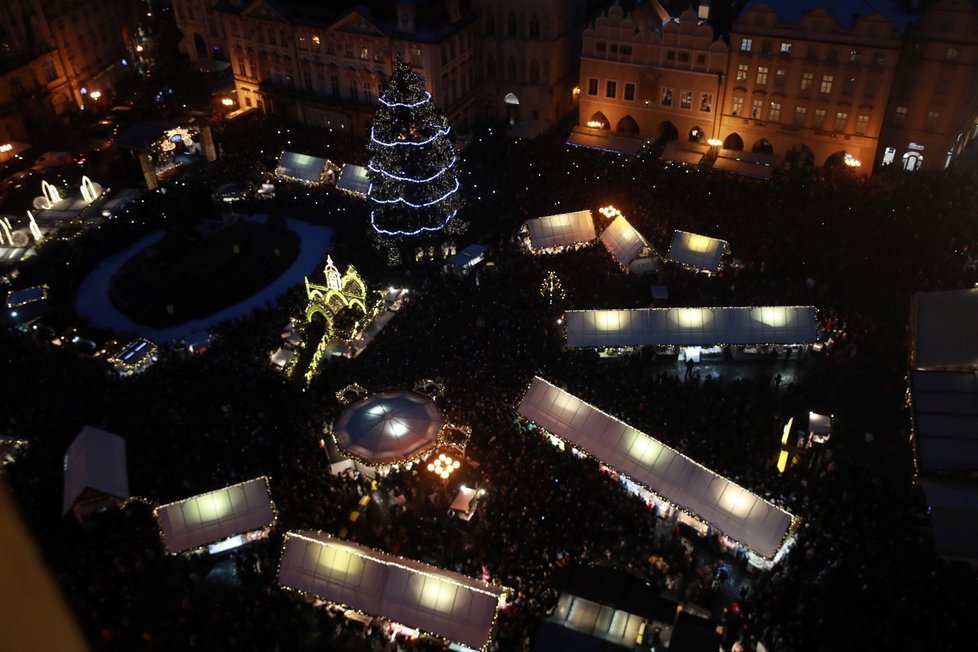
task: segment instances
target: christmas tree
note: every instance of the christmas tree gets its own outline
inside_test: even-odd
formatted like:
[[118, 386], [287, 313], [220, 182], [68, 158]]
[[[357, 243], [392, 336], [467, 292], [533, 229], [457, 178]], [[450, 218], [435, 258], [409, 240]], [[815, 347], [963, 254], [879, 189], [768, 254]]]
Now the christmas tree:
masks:
[[369, 198], [372, 203], [371, 224], [378, 233], [388, 236], [414, 236], [442, 230], [456, 214], [460, 205], [456, 153], [449, 136], [450, 128], [445, 117], [434, 104], [421, 78], [397, 57], [394, 64], [393, 75], [379, 101], [370, 130], [368, 176], [371, 182]]

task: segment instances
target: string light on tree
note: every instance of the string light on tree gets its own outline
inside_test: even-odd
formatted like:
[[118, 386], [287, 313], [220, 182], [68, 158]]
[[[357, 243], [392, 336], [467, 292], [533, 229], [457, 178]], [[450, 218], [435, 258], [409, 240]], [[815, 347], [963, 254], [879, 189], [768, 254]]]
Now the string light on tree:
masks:
[[541, 295], [548, 300], [549, 304], [552, 305], [556, 299], [562, 300], [566, 298], [566, 293], [556, 273], [551, 269], [542, 281], [540, 289]]
[[442, 230], [456, 214], [460, 204], [456, 153], [450, 138], [451, 129], [444, 116], [433, 103], [431, 93], [425, 89], [423, 80], [398, 58], [395, 62], [393, 74], [379, 101], [370, 130], [368, 173], [370, 184], [368, 195], [373, 205], [371, 224], [376, 232], [384, 236], [415, 236]]

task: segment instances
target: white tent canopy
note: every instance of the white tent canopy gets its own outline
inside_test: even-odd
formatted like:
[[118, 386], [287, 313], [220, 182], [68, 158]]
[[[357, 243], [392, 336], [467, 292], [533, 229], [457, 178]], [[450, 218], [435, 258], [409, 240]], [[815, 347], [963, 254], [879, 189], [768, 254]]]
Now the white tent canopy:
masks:
[[370, 184], [366, 167], [346, 163], [343, 167], [340, 173], [337, 183], [338, 188], [347, 192], [364, 195], [369, 194]]
[[287, 533], [279, 571], [279, 584], [323, 599], [434, 634], [475, 649], [480, 649], [490, 641], [493, 623], [501, 596], [510, 591], [504, 587], [485, 584], [474, 579], [422, 563], [380, 552], [318, 532], [303, 531]]
[[553, 247], [567, 246], [590, 241], [596, 237], [591, 210], [583, 210], [574, 212], [541, 217], [527, 221], [532, 249], [545, 249]]
[[721, 240], [676, 229], [669, 250], [668, 259], [681, 264], [700, 269], [716, 272], [719, 268], [721, 260], [728, 242]]
[[281, 157], [276, 172], [277, 176], [313, 183], [321, 182], [328, 161], [326, 159], [288, 151], [284, 151]]
[[174, 554], [212, 544], [236, 535], [247, 533], [273, 525], [277, 517], [269, 493], [267, 478], [260, 477], [251, 480], [158, 507], [155, 511], [168, 553]]
[[721, 345], [798, 344], [810, 343], [816, 340], [815, 308], [811, 306], [770, 306], [766, 307], [713, 307], [612, 310], [573, 310], [565, 312], [567, 341], [569, 347], [584, 347], [668, 345], [703, 346]]
[[532, 382], [518, 409], [519, 413], [545, 430], [573, 445], [676, 505], [692, 512], [699, 518], [763, 557], [773, 558], [780, 548], [793, 519], [792, 515], [648, 436], [537, 376]]
[[124, 499], [129, 497], [125, 439], [119, 436], [90, 426], [85, 426], [67, 449], [64, 459], [64, 478], [63, 515], [67, 513], [86, 489], [92, 489], [102, 493]]
[[627, 267], [641, 252], [648, 244], [640, 233], [630, 225], [624, 216], [619, 215], [603, 232], [600, 239], [611, 254], [620, 264]]

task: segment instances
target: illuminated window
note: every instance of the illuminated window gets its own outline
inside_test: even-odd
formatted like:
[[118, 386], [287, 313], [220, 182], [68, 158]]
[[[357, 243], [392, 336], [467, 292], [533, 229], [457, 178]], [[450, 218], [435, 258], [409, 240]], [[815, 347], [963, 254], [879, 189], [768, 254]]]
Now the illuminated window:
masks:
[[905, 122], [908, 110], [906, 106], [898, 106], [895, 110], [893, 122], [895, 126], [902, 126]]
[[713, 93], [702, 93], [701, 96], [700, 108], [698, 109], [702, 112], [712, 112]]
[[758, 66], [755, 82], [756, 85], [764, 85], [767, 83], [768, 73], [768, 68], [763, 66], [759, 67]]
[[750, 52], [752, 49], [752, 38], [742, 38], [740, 47], [740, 51], [745, 52]]
[[736, 116], [741, 114], [743, 110], [744, 102], [744, 98], [735, 96], [732, 101], [732, 115]]
[[792, 44], [788, 42], [781, 42], [780, 47], [780, 53], [786, 55], [791, 53]]
[[777, 69], [776, 71], [774, 84], [777, 86], [784, 86], [787, 74], [787, 71], [783, 69]]
[[844, 133], [848, 117], [848, 112], [837, 112], [835, 122], [835, 131]]
[[748, 77], [749, 71], [749, 64], [738, 64], [736, 76], [736, 81], [746, 81]]
[[781, 106], [781, 102], [770, 102], [768, 118], [769, 121], [777, 122], [780, 120]]
[[855, 133], [858, 135], [865, 135], [868, 130], [869, 121], [870, 117], [867, 115], [858, 115], [856, 121]]
[[321, 40], [319, 35], [317, 34], [313, 34], [311, 38], [311, 41], [315, 49], [319, 49], [321, 44]]
[[673, 88], [662, 88], [660, 95], [660, 103], [662, 106], [671, 107], [673, 104]]
[[849, 62], [855, 64], [860, 63], [861, 59], [861, 51], [855, 49], [851, 49], [849, 53]]
[[680, 108], [688, 110], [692, 107], [693, 99], [693, 91], [686, 90], [682, 91]]
[[826, 109], [814, 109], [814, 123], [813, 127], [818, 130], [820, 130], [823, 128], [826, 115]]
[[813, 86], [814, 73], [810, 72], [804, 72], [801, 79], [800, 90], [807, 90]]
[[795, 126], [802, 127], [804, 126], [806, 121], [807, 115], [807, 107], [797, 106], [795, 112], [795, 118], [794, 122]]
[[752, 101], [751, 117], [756, 119], [760, 119], [763, 108], [763, 100], [756, 99]]
[[831, 93], [834, 76], [830, 75], [823, 75], [821, 81], [820, 92], [826, 94]]

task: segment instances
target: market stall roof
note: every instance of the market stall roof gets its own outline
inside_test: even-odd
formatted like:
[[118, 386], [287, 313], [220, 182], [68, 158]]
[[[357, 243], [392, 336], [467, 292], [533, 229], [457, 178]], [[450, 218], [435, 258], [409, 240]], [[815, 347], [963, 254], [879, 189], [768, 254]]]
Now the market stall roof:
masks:
[[6, 308], [16, 308], [31, 303], [47, 299], [47, 286], [43, 285], [33, 286], [10, 292], [6, 298]]
[[119, 146], [138, 152], [144, 152], [163, 137], [165, 132], [179, 126], [169, 121], [158, 120], [154, 121], [142, 121], [134, 124], [123, 132], [116, 141]]
[[335, 424], [334, 435], [341, 450], [369, 464], [381, 465], [401, 462], [418, 455], [435, 445], [443, 423], [443, 418], [438, 408], [430, 397], [408, 390], [382, 392], [353, 403], [345, 409]]
[[368, 175], [367, 167], [346, 163], [343, 167], [340, 173], [337, 183], [337, 187], [341, 190], [355, 194], [368, 195], [371, 184]]
[[584, 147], [632, 156], [639, 152], [645, 141], [640, 139], [609, 134], [603, 135], [578, 132], [572, 132], [566, 141], [568, 145]]
[[488, 248], [486, 245], [478, 244], [470, 244], [461, 251], [448, 259], [448, 263], [456, 267], [464, 268], [473, 267], [482, 261]]
[[934, 537], [935, 546], [939, 556], [952, 559], [978, 559], [978, 487], [971, 483], [925, 478], [921, 483], [928, 506]]
[[965, 470], [978, 469], [978, 375], [972, 371], [912, 371], [911, 376], [915, 446], [918, 464], [924, 470]]
[[575, 212], [552, 215], [529, 220], [527, 223], [532, 249], [544, 249], [552, 247], [566, 246], [589, 241], [595, 239], [595, 232], [592, 214], [590, 210], [584, 210]]
[[912, 350], [912, 368], [920, 370], [942, 369], [947, 370], [978, 370], [978, 288], [974, 289], [920, 293], [915, 296], [911, 315], [914, 340]]
[[277, 176], [313, 183], [321, 182], [328, 161], [326, 159], [289, 151], [284, 151], [281, 156], [275, 172]]
[[668, 259], [678, 263], [699, 269], [715, 272], [719, 269], [721, 259], [727, 247], [726, 241], [680, 230], [675, 230], [668, 254]]
[[714, 162], [713, 169], [730, 172], [736, 174], [765, 179], [769, 179], [772, 175], [776, 165], [774, 161], [763, 159], [751, 154], [737, 151], [721, 150], [720, 154]]
[[708, 307], [607, 310], [571, 310], [565, 312], [567, 341], [569, 347], [676, 345], [698, 346], [770, 344], [800, 344], [816, 342], [816, 328], [815, 309], [811, 306], [767, 306], [763, 307]]
[[125, 440], [120, 436], [89, 426], [85, 426], [67, 449], [64, 459], [64, 478], [63, 515], [67, 513], [87, 488], [119, 498], [129, 498], [129, 492]]
[[267, 478], [260, 477], [251, 480], [158, 507], [155, 512], [167, 551], [174, 554], [212, 544], [233, 536], [272, 526], [276, 519], [275, 509], [270, 497]]
[[271, 364], [281, 369], [290, 363], [295, 352], [284, 347], [280, 347], [275, 352], [271, 354], [270, 358]]
[[732, 539], [741, 543], [763, 557], [774, 558], [787, 534], [793, 518], [791, 514], [630, 426], [605, 413], [541, 378], [534, 377], [518, 409], [518, 413], [547, 431], [584, 451], [606, 465], [613, 468], [674, 504], [691, 512]]
[[622, 265], [626, 266], [630, 264], [648, 244], [642, 235], [630, 225], [624, 216], [620, 215], [604, 230], [600, 238], [602, 242], [614, 258]]
[[361, 545], [316, 532], [302, 531], [287, 533], [279, 571], [279, 585], [309, 594], [328, 602], [345, 605], [353, 609], [430, 633], [475, 649], [481, 649], [491, 640], [492, 628], [501, 596], [509, 592], [507, 588], [483, 583], [468, 577], [419, 562], [376, 551]]
[[674, 162], [691, 165], [699, 165], [705, 153], [698, 151], [694, 151], [677, 147], [671, 142], [665, 149], [659, 160], [665, 162]]

